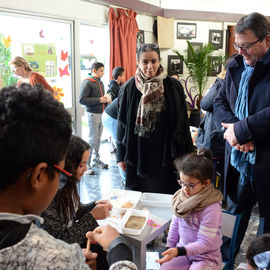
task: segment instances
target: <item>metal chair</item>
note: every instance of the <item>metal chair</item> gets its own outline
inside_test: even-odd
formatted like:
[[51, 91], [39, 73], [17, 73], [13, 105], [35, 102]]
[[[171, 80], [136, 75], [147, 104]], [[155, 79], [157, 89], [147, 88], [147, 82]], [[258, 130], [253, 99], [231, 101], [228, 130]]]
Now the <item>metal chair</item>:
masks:
[[240, 215], [234, 214], [231, 213], [223, 210], [222, 213], [222, 225], [221, 232], [222, 236], [225, 236], [231, 239], [230, 244], [229, 256], [229, 260], [227, 261], [223, 260], [222, 269], [228, 269], [233, 270], [234, 268], [234, 256], [235, 250], [236, 238], [238, 231], [240, 220]]

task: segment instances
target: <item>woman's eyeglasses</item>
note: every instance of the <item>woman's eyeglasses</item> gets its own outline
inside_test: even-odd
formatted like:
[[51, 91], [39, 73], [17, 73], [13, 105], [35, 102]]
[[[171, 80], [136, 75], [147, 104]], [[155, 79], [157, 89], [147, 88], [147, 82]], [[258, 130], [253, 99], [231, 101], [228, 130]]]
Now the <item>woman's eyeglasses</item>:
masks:
[[195, 184], [189, 183], [185, 183], [179, 179], [178, 181], [177, 179], [178, 184], [183, 188], [184, 187], [186, 187], [190, 190], [194, 190], [195, 186], [199, 184], [201, 182], [199, 182]]
[[257, 40], [249, 44], [243, 45], [244, 46], [239, 46], [235, 43], [233, 43], [234, 48], [237, 50], [242, 49], [242, 51], [248, 51], [250, 48], [251, 47], [256, 44], [256, 43], [260, 41], [260, 39], [257, 39]]
[[141, 49], [150, 48], [155, 49], [159, 49], [159, 45], [155, 43], [146, 43], [148, 44], [143, 44], [141, 45]]

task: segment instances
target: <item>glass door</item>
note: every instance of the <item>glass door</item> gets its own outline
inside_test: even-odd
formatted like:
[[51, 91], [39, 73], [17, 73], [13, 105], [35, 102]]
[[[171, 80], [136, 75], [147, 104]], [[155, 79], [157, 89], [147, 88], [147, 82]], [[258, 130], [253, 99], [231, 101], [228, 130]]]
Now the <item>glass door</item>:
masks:
[[[80, 49], [81, 71], [81, 81], [85, 79], [89, 76], [90, 69], [92, 64], [97, 61], [103, 63], [105, 68], [105, 72], [102, 78], [105, 88], [105, 93], [108, 89], [109, 79], [109, 52], [110, 48], [109, 35], [109, 27], [82, 25], [80, 25]], [[89, 131], [87, 117], [84, 107], [81, 107], [79, 111], [82, 113], [80, 114], [81, 120], [81, 136], [88, 142], [88, 137]]]

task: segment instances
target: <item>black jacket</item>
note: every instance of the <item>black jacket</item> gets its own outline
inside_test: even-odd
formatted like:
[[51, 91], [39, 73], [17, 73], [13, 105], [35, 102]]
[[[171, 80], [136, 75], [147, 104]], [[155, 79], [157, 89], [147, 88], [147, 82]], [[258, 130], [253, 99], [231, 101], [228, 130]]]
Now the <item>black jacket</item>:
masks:
[[[168, 77], [163, 80], [164, 86], [164, 93], [166, 106], [165, 119], [163, 125], [165, 126], [164, 131], [164, 142], [156, 147], [161, 147], [163, 154], [161, 164], [157, 164], [158, 167], [171, 167], [174, 159], [182, 155], [193, 151], [193, 145], [190, 132], [187, 114], [184, 90], [181, 84], [176, 79]], [[136, 87], [134, 77], [127, 81], [124, 85], [119, 93], [120, 105], [118, 116], [117, 145], [117, 162], [125, 161], [143, 170], [144, 165], [139, 157], [142, 152], [141, 145], [143, 139], [133, 132], [139, 103], [142, 94]]]
[[115, 80], [111, 80], [109, 85], [108, 88], [109, 86], [107, 93], [111, 95], [112, 100], [113, 100], [118, 97], [118, 94], [120, 89], [122, 85], [117, 83]]

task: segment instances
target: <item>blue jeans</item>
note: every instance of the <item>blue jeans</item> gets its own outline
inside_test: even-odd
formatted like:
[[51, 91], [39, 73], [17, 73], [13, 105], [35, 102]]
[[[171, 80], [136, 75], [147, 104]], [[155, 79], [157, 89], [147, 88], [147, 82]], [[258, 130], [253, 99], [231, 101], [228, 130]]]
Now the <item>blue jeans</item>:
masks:
[[[115, 145], [116, 145], [117, 131], [117, 119], [113, 118], [110, 116], [105, 112], [103, 112], [102, 118], [102, 122], [104, 127], [107, 131], [110, 136], [111, 137], [114, 144]], [[125, 186], [126, 178], [126, 172], [125, 172], [118, 166], [122, 181]]]
[[[245, 235], [248, 225], [252, 209], [257, 201], [256, 194], [255, 181], [250, 181], [242, 185], [240, 182], [238, 171], [237, 173], [235, 169], [230, 168], [228, 173], [228, 177], [230, 184], [227, 189], [227, 211], [236, 214], [240, 214], [241, 216], [238, 233], [236, 240], [235, 258], [238, 253], [243, 239]], [[267, 232], [270, 232], [270, 217], [261, 217], [259, 226], [257, 232], [257, 236]], [[223, 259], [228, 259], [230, 239], [223, 237], [223, 244], [221, 248]]]

